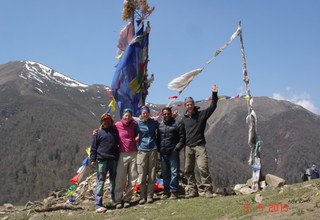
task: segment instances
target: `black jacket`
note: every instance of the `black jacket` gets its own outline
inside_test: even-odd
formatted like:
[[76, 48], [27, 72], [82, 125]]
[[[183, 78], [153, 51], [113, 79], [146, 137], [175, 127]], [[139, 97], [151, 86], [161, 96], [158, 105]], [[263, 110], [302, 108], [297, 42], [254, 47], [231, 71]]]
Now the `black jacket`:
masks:
[[174, 118], [170, 118], [172, 119], [168, 121], [162, 121], [159, 126], [157, 132], [157, 139], [158, 151], [162, 154], [169, 154], [174, 150], [178, 152], [184, 147], [186, 138], [185, 137], [185, 131], [184, 126], [182, 123], [176, 122]]
[[91, 161], [102, 160], [117, 160], [119, 156], [119, 152], [118, 141], [119, 138], [117, 130], [113, 127], [106, 129], [99, 129], [97, 135], [94, 135], [93, 138], [91, 147], [90, 158]]
[[199, 145], [205, 146], [206, 142], [204, 134], [207, 120], [212, 114], [216, 108], [217, 106], [218, 99], [217, 92], [212, 92], [212, 101], [210, 105], [207, 109], [199, 111], [197, 106], [195, 108], [193, 114], [190, 116], [186, 113], [183, 117], [181, 121], [184, 124], [186, 132], [186, 145], [191, 147]]

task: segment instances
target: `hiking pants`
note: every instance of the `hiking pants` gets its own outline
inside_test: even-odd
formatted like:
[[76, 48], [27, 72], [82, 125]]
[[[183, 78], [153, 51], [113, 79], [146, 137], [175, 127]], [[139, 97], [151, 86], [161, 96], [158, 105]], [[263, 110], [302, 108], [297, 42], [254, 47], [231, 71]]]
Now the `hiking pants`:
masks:
[[137, 170], [137, 151], [133, 151], [135, 152], [124, 152], [120, 153], [120, 155], [117, 166], [116, 184], [115, 187], [115, 202], [117, 203], [121, 203], [122, 201], [126, 202], [130, 202], [133, 194], [133, 189], [136, 183], [138, 175]]
[[[190, 193], [203, 192], [212, 192], [212, 183], [209, 171], [208, 164], [208, 157], [205, 146], [196, 146], [192, 147], [186, 146], [185, 151], [185, 175], [188, 181], [187, 185], [190, 191]], [[198, 188], [197, 190], [197, 188], [194, 169], [196, 164], [198, 168], [200, 176], [200, 184]]]
[[138, 182], [140, 185], [140, 198], [145, 200], [147, 196], [153, 199], [155, 180], [156, 182], [156, 172], [157, 156], [157, 152], [158, 151], [154, 150], [152, 151], [138, 151], [137, 160], [137, 165], [139, 177], [138, 178]]

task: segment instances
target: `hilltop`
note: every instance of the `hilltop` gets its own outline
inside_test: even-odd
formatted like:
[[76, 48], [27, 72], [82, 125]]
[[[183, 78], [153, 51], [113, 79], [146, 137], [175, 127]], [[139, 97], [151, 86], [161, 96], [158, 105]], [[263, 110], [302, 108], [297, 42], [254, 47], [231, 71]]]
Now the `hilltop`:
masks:
[[[0, 65], [0, 147], [2, 154], [0, 162], [0, 185], [0, 203], [24, 204], [28, 201], [34, 201], [44, 197], [52, 190], [68, 188], [70, 184], [68, 180], [72, 178], [86, 156], [85, 148], [90, 145], [92, 130], [99, 126], [99, 116], [106, 111], [109, 100], [108, 93], [110, 89], [104, 85], [86, 85], [42, 64], [28, 61], [16, 61]], [[319, 165], [320, 150], [320, 117], [302, 107], [286, 101], [280, 101], [264, 97], [254, 97], [254, 107], [258, 117], [258, 132], [262, 142], [262, 156], [263, 174], [271, 173], [283, 178], [290, 184], [300, 182], [302, 172], [314, 162]], [[247, 142], [248, 130], [245, 120], [247, 114], [246, 99], [219, 100], [218, 107], [208, 121], [206, 133], [210, 172], [216, 188], [221, 187], [232, 186], [238, 183], [245, 183], [251, 176], [251, 169], [247, 164], [249, 153]], [[148, 103], [155, 114], [163, 105]], [[198, 100], [197, 105], [204, 109], [209, 103], [205, 100]], [[181, 116], [185, 109], [174, 102], [174, 108], [179, 110]]]
[[190, 199], [179, 199], [175, 201], [167, 200], [156, 200], [153, 204], [139, 205], [126, 209], [116, 210], [113, 205], [108, 205], [108, 211], [103, 214], [98, 214], [94, 212], [94, 208], [92, 204], [80, 204], [85, 210], [71, 211], [66, 210], [42, 213], [28, 213], [27, 211], [3, 212], [3, 206], [0, 213], [0, 217], [8, 217], [16, 219], [45, 219], [49, 220], [58, 219], [114, 219], [317, 219], [320, 214], [320, 179], [292, 185], [287, 185], [282, 188], [274, 190], [270, 190], [259, 193], [262, 202], [258, 204], [255, 200], [257, 194], [236, 196], [223, 196], [209, 199], [201, 197]]

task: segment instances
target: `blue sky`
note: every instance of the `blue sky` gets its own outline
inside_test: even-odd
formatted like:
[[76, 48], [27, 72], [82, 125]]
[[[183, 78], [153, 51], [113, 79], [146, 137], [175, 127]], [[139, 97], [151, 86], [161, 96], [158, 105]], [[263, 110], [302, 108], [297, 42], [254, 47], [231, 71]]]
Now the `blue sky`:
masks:
[[[230, 0], [226, 1], [210, 0], [185, 1], [149, 0], [149, 5], [156, 7], [155, 11], [150, 17], [151, 27], [149, 53], [150, 62], [148, 67], [149, 73], [154, 73], [156, 78], [150, 89], [147, 101], [155, 103], [168, 103], [168, 96], [177, 95], [175, 91], [167, 90], [167, 84], [174, 78], [193, 69], [201, 67], [212, 57], [214, 52], [222, 46], [236, 30], [238, 22], [242, 20], [243, 35], [252, 95], [283, 99], [299, 104], [319, 115], [320, 110], [319, 72], [320, 32], [320, 1], [316, 0], [299, 1], [283, 0]], [[50, 67], [61, 73], [87, 84], [97, 83], [110, 86], [117, 62], [115, 58], [116, 48], [119, 32], [125, 23], [121, 18], [122, 0], [45, 0], [0, 0], [0, 64], [18, 60], [29, 60], [41, 63]], [[239, 38], [237, 39], [214, 60], [190, 85], [182, 94], [180, 100], [187, 96], [192, 96], [196, 99], [204, 99], [210, 95], [210, 85], [214, 83], [218, 85], [220, 95], [234, 96], [245, 92], [242, 77], [242, 68]]]

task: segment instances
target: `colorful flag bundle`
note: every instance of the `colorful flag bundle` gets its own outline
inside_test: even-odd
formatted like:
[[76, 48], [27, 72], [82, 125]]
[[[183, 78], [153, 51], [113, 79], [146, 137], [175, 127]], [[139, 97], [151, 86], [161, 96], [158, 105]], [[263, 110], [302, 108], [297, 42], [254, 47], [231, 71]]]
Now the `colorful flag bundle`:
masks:
[[[113, 92], [113, 96], [118, 106], [120, 113], [121, 117], [125, 108], [129, 108], [133, 109], [135, 117], [138, 114], [140, 98], [141, 98], [140, 91], [143, 78], [146, 73], [147, 57], [149, 34], [150, 29], [146, 28], [145, 31], [143, 24], [138, 31], [135, 37], [131, 42], [126, 48], [117, 65], [111, 87]], [[110, 102], [109, 107], [112, 108], [113, 106], [114, 100], [111, 100], [112, 104]]]
[[70, 186], [67, 192], [67, 193], [66, 197], [68, 198], [74, 194], [76, 187], [76, 186], [80, 181], [82, 178], [85, 172], [87, 167], [89, 166], [90, 162], [89, 155], [90, 157], [90, 147], [86, 149], [86, 152], [88, 156], [83, 160], [81, 165], [78, 169], [75, 176], [70, 179], [69, 182], [76, 184], [76, 185], [75, 185]]

